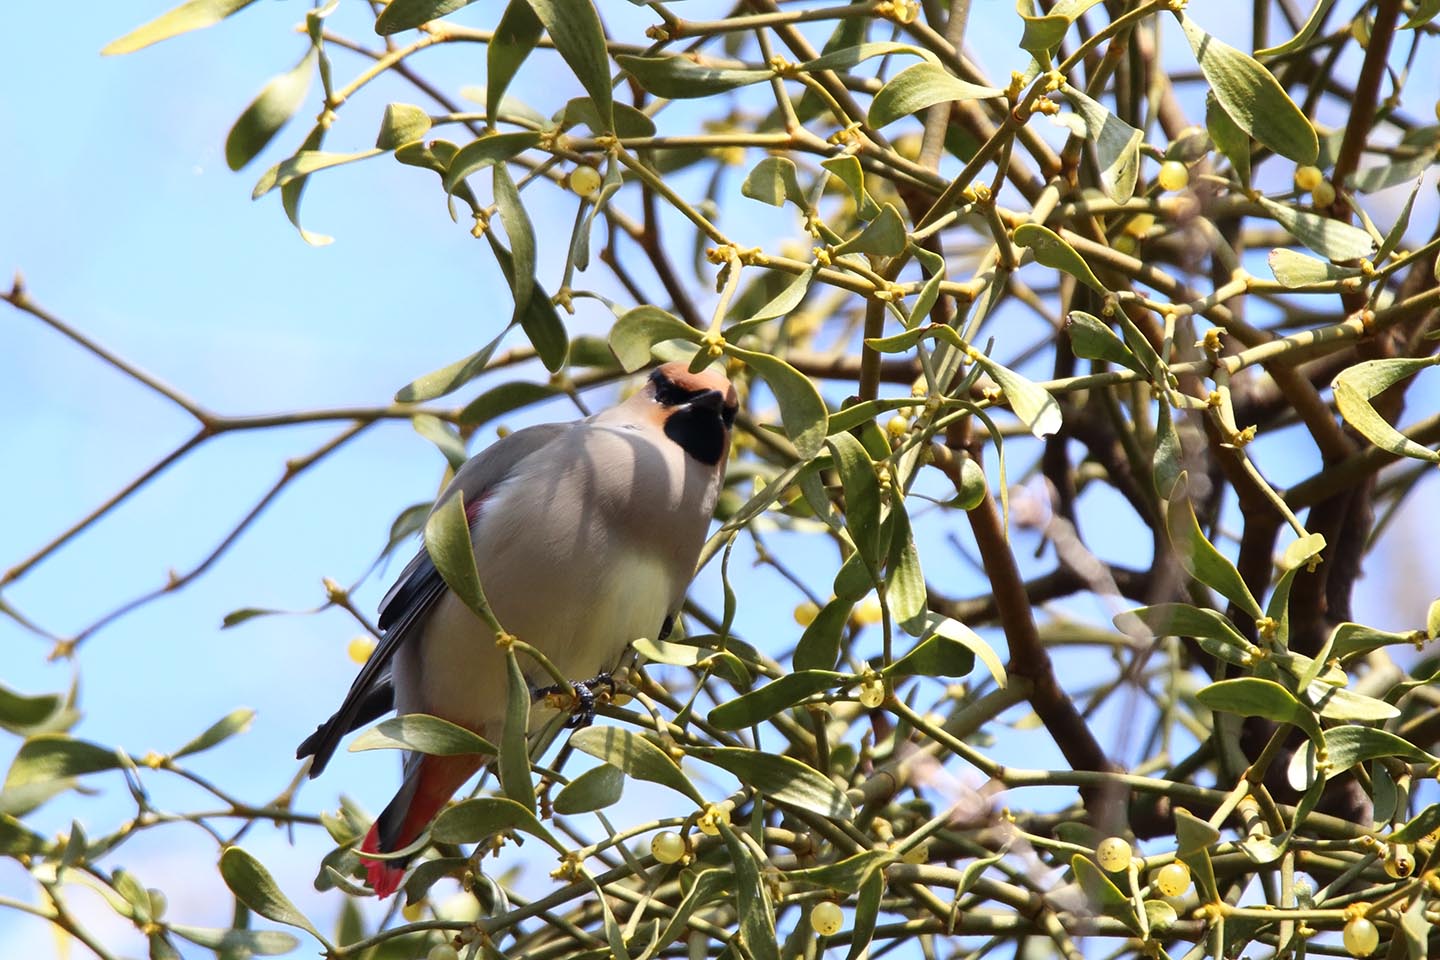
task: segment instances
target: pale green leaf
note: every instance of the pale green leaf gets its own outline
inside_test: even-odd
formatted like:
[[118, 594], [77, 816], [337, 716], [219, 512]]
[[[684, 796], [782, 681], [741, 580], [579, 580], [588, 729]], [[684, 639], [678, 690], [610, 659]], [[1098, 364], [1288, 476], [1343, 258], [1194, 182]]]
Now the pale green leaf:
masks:
[[869, 109], [867, 118], [870, 125], [878, 129], [901, 118], [939, 103], [1003, 97], [1004, 91], [997, 88], [983, 86], [959, 79], [937, 64], [927, 62], [910, 66], [888, 81], [875, 96]]
[[105, 46], [101, 51], [102, 55], [116, 55], [134, 52], [157, 42], [174, 36], [214, 25], [249, 5], [255, 0], [189, 0]]
[[304, 102], [317, 55], [313, 46], [293, 69], [271, 79], [235, 122], [227, 136], [225, 147], [227, 165], [231, 170], [238, 171], [251, 161], [273, 138]]
[[1440, 357], [1392, 358], [1367, 361], [1345, 368], [1332, 382], [1336, 404], [1346, 421], [1376, 446], [1395, 454], [1440, 464], [1440, 452], [1427, 448], [1406, 437], [1388, 423], [1370, 403], [1371, 399], [1400, 381], [1427, 367], [1440, 363]]

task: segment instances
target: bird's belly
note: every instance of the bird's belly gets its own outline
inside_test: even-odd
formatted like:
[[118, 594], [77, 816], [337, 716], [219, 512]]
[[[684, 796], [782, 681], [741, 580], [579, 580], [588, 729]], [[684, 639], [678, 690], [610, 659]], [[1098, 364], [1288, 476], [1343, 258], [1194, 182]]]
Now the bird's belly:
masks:
[[[605, 557], [574, 557], [567, 563], [531, 570], [532, 576], [517, 576], [515, 567], [495, 568], [483, 559], [478, 564], [489, 602], [506, 630], [541, 651], [566, 679], [581, 681], [613, 669], [633, 639], [656, 638], [678, 588], [661, 557], [649, 550], [608, 550]], [[421, 712], [443, 717], [492, 738], [499, 737], [506, 703], [505, 662], [489, 628], [448, 590], [430, 614], [413, 656], [400, 656], [396, 663], [397, 708], [402, 713]], [[521, 652], [520, 665], [532, 686], [550, 686], [554, 679], [532, 658]]]

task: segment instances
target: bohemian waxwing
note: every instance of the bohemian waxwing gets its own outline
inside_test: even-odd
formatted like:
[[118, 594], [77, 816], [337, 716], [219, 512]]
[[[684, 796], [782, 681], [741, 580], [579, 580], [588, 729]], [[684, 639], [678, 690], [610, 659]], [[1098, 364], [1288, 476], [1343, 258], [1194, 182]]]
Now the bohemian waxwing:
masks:
[[[565, 676], [580, 680], [602, 676], [615, 667], [633, 639], [662, 637], [677, 612], [695, 567], [721, 484], [737, 405], [736, 390], [719, 371], [692, 373], [677, 361], [655, 369], [642, 389], [617, 406], [579, 422], [530, 426], [507, 436], [466, 462], [436, 503], [462, 491], [481, 584], [497, 619], [507, 631], [541, 650]], [[382, 600], [379, 609], [380, 644], [358, 674], [339, 710], [299, 746], [297, 758], [312, 756], [311, 778], [323, 771], [343, 736], [389, 712], [430, 714], [449, 720], [495, 742], [501, 734], [507, 697], [505, 660], [492, 632], [447, 586], [422, 547]], [[415, 841], [442, 806], [489, 758], [407, 753], [402, 786], [360, 845], [361, 854], [399, 851]], [[397, 890], [408, 858], [365, 861], [371, 886], [381, 898]], [[551, 682], [521, 659], [533, 688]]]

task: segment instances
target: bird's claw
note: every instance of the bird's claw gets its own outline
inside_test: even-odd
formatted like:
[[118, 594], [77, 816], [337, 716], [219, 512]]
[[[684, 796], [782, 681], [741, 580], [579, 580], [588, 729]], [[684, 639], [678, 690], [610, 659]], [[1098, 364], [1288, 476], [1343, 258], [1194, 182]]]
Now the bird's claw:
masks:
[[617, 685], [613, 677], [608, 673], [602, 673], [588, 680], [571, 682], [568, 691], [564, 686], [557, 685], [541, 688], [535, 691], [536, 699], [551, 697], [558, 699], [567, 695], [573, 698], [573, 712], [564, 726], [568, 729], [577, 729], [592, 725], [596, 714], [597, 691], [601, 688], [605, 688], [603, 695], [607, 700], [616, 691]]

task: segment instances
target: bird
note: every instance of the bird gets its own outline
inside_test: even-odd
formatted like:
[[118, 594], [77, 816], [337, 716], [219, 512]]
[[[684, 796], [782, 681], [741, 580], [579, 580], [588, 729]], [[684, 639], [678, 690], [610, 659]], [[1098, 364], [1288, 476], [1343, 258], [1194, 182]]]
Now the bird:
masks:
[[[436, 501], [436, 508], [461, 492], [478, 572], [488, 602], [504, 631], [539, 649], [565, 677], [588, 679], [575, 687], [580, 710], [571, 725], [586, 723], [584, 693], [606, 679], [636, 638], [664, 639], [676, 617], [699, 558], [723, 479], [738, 402], [735, 388], [717, 368], [694, 371], [678, 360], [656, 367], [639, 390], [615, 406], [577, 422], [534, 425], [509, 434], [465, 462]], [[323, 772], [343, 736], [390, 713], [435, 715], [497, 742], [504, 723], [507, 670], [494, 633], [446, 584], [422, 545], [379, 603], [379, 639], [336, 713], [298, 746], [297, 759], [311, 757], [310, 778]], [[415, 842], [447, 801], [491, 757], [408, 754], [404, 757], [402, 785], [363, 839], [359, 853], [372, 889], [383, 899], [399, 888], [409, 858], [375, 859], [365, 855], [401, 851]], [[549, 675], [525, 665], [533, 695]]]

